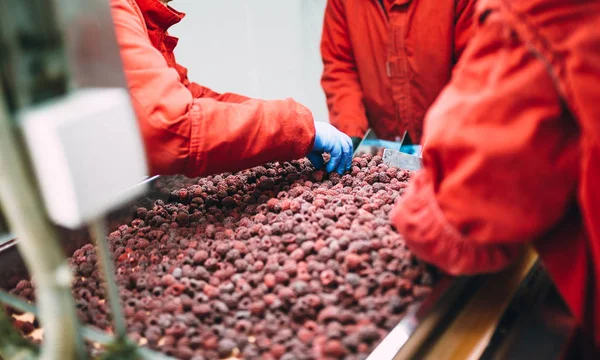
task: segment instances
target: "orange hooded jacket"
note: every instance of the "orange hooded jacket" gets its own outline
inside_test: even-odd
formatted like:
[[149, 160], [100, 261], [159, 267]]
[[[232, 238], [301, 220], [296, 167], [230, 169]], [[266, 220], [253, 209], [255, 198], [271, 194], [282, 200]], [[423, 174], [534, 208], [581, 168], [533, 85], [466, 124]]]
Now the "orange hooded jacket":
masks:
[[525, 243], [533, 243], [566, 302], [596, 346], [600, 348], [600, 190], [600, 136], [600, 1], [532, 0], [483, 0], [477, 10], [478, 28], [456, 69], [453, 78], [429, 111], [425, 119], [424, 142], [424, 171], [415, 174], [411, 185], [392, 213], [392, 221], [416, 255], [453, 274], [470, 274], [496, 271], [510, 264], [520, 252]]
[[173, 51], [179, 40], [167, 33], [168, 28], [182, 19], [184, 15], [164, 5], [158, 0], [111, 0], [111, 8], [124, 69], [132, 100], [145, 144], [150, 169], [152, 174], [173, 174], [178, 173], [193, 176], [238, 170], [271, 161], [288, 160], [305, 156], [312, 150], [315, 134], [313, 118], [310, 110], [290, 99], [279, 101], [266, 101], [253, 99], [230, 93], [220, 94], [188, 80], [186, 69], [176, 63]]
[[325, 14], [321, 45], [321, 50], [324, 67], [321, 83], [327, 98], [331, 124], [351, 137], [362, 137], [370, 126], [380, 138], [390, 140], [401, 137], [407, 129], [413, 142], [418, 143], [421, 139], [424, 114], [450, 78], [452, 69], [472, 34], [472, 22], [475, 0], [440, 1], [435, 0], [328, 0]]

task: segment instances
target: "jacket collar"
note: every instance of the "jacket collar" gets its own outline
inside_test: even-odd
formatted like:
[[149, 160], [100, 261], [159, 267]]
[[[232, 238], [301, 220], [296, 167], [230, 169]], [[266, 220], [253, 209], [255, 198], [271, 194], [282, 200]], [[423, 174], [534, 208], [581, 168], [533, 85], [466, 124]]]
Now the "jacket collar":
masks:
[[158, 0], [135, 0], [143, 14], [148, 29], [155, 30], [161, 30], [166, 31], [173, 25], [181, 21], [186, 14], [175, 10], [169, 6], [166, 6]]

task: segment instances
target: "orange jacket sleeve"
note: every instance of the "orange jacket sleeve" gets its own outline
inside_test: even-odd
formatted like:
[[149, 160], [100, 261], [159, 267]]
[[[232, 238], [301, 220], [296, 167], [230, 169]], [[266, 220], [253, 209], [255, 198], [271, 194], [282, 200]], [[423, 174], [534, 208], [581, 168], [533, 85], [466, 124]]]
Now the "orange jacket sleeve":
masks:
[[458, 0], [456, 7], [456, 16], [454, 32], [454, 63], [456, 63], [460, 58], [467, 44], [474, 34], [475, 30], [475, 18], [474, 20], [477, 0]]
[[191, 91], [193, 98], [212, 98], [216, 100], [221, 102], [240, 103], [244, 102], [251, 99], [251, 98], [239, 94], [231, 93], [220, 93], [216, 92], [209, 88], [194, 82], [190, 82], [187, 88]]
[[342, 0], [328, 0], [325, 13], [321, 44], [321, 51], [324, 69], [321, 81], [327, 100], [330, 118], [330, 123], [343, 132], [352, 137], [362, 137], [368, 129], [368, 122], [363, 101], [363, 92], [358, 78], [356, 65], [351, 44], [349, 38]]
[[247, 100], [230, 95], [211, 93], [194, 85], [187, 87], [180, 80], [176, 70], [168, 67], [166, 61], [149, 41], [144, 24], [138, 9], [131, 2], [112, 0], [112, 13], [124, 68], [133, 104], [137, 113], [150, 167], [152, 174], [169, 174], [180, 173], [189, 176], [195, 176], [228, 171], [234, 171], [271, 161], [288, 160], [305, 156], [312, 148], [315, 132], [312, 114], [307, 108], [290, 99], [278, 101]]
[[182, 84], [188, 88], [192, 95], [194, 99], [201, 98], [212, 98], [218, 101], [236, 103], [241, 103], [251, 99], [245, 96], [233, 93], [225, 93], [221, 94], [216, 92], [209, 88], [201, 85], [195, 82], [191, 82], [187, 76], [188, 70], [184, 67], [176, 63], [177, 70], [180, 75], [180, 80]]
[[468, 274], [496, 271], [508, 265], [519, 253], [524, 243], [532, 241], [548, 232], [564, 215], [568, 207], [574, 203], [578, 170], [578, 128], [566, 115], [558, 94], [544, 64], [500, 21], [491, 14], [471, 41], [456, 69], [455, 75], [428, 113], [425, 122], [424, 170], [415, 175], [409, 188], [392, 213], [392, 221], [416, 255], [453, 274]]

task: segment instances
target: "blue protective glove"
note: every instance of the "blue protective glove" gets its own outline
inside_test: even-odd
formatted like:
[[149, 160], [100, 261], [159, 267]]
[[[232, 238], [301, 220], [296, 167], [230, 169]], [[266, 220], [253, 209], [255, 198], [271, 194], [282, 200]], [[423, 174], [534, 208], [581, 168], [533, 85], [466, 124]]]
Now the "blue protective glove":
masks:
[[411, 155], [419, 155], [421, 152], [421, 146], [419, 145], [402, 145], [400, 149], [400, 152], [405, 153]]
[[324, 164], [322, 153], [329, 153], [331, 157], [326, 167], [327, 173], [337, 171], [340, 175], [351, 168], [352, 157], [353, 153], [353, 146], [350, 137], [338, 130], [330, 124], [323, 122], [315, 122], [315, 126], [316, 132], [313, 150], [306, 156], [317, 169], [321, 169]]

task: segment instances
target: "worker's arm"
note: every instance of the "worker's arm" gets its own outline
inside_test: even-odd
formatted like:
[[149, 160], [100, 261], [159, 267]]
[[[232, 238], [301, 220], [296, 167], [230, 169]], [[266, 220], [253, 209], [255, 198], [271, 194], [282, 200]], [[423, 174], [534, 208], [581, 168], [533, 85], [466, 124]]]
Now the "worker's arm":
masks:
[[251, 98], [239, 94], [233, 93], [218, 93], [209, 88], [194, 82], [190, 82], [188, 89], [191, 91], [194, 98], [212, 98], [216, 100], [221, 102], [240, 103], [244, 102], [251, 99]]
[[188, 78], [187, 74], [188, 70], [184, 67], [178, 64], [177, 65], [179, 74], [182, 78], [180, 79], [184, 86], [186, 86], [192, 95], [195, 99], [200, 98], [212, 98], [218, 101], [224, 102], [237, 103], [241, 103], [251, 99], [251, 98], [241, 95], [233, 93], [218, 93], [207, 87], [201, 85], [195, 82], [191, 82]]
[[458, 0], [456, 4], [455, 25], [454, 30], [454, 53], [453, 55], [454, 63], [458, 62], [465, 48], [469, 41], [474, 35], [476, 26], [475, 15], [476, 6], [477, 0]]
[[321, 83], [327, 99], [331, 124], [343, 132], [352, 137], [362, 138], [368, 128], [368, 122], [363, 101], [363, 93], [358, 78], [353, 52], [348, 33], [343, 0], [327, 0], [321, 43], [321, 51], [324, 68]]
[[453, 274], [469, 274], [496, 271], [510, 264], [520, 252], [524, 243], [532, 241], [551, 230], [574, 202], [578, 170], [578, 129], [574, 121], [565, 121], [565, 112], [545, 64], [530, 52], [528, 46], [520, 41], [501, 20], [492, 13], [480, 28], [465, 51], [452, 80], [429, 111], [425, 121], [425, 137], [424, 170], [414, 176], [411, 185], [392, 213], [392, 221], [416, 255]]
[[242, 103], [218, 101], [209, 97], [195, 98], [190, 90], [180, 82], [177, 72], [168, 66], [161, 54], [153, 47], [146, 34], [143, 22], [134, 4], [128, 0], [112, 0], [112, 13], [124, 67], [133, 103], [137, 113], [147, 152], [151, 172], [163, 174], [181, 173], [190, 176], [195, 176], [228, 171], [234, 171], [271, 161], [288, 160], [305, 156], [312, 150], [315, 134], [313, 118], [309, 110], [291, 99], [276, 101], [247, 100]]

